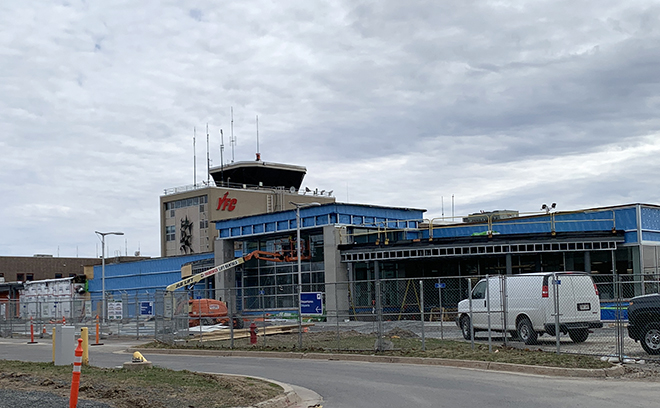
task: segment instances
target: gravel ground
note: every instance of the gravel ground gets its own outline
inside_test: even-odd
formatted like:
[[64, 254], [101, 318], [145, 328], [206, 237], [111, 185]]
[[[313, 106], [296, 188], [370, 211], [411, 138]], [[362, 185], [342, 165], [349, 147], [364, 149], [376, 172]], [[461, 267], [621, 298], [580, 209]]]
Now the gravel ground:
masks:
[[[69, 408], [69, 399], [62, 397], [50, 392], [30, 391], [20, 390], [0, 389], [0, 408], [33, 408], [37, 407], [60, 408]], [[94, 401], [84, 400], [79, 400], [76, 408], [114, 408], [110, 405]]]

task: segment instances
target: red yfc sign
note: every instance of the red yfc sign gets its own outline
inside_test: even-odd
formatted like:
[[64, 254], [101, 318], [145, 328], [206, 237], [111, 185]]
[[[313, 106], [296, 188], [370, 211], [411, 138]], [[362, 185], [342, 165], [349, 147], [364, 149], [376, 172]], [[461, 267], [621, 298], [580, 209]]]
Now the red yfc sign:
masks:
[[220, 199], [219, 197], [218, 204], [216, 210], [225, 211], [232, 211], [237, 207], [235, 207], [237, 203], [237, 199], [233, 198], [228, 198], [228, 192], [226, 192]]

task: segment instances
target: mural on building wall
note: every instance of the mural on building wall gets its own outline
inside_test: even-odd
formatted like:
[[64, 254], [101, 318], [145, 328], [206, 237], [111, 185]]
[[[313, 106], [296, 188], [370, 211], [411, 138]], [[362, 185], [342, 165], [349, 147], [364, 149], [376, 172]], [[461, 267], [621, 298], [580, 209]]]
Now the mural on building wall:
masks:
[[194, 253], [192, 246], [192, 232], [193, 224], [189, 220], [187, 216], [183, 219], [181, 219], [181, 226], [180, 251], [185, 254]]

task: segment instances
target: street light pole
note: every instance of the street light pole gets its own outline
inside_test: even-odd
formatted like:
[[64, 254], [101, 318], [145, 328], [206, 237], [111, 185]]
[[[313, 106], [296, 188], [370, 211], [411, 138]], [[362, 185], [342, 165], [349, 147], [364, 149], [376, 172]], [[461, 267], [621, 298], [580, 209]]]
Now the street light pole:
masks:
[[100, 236], [102, 247], [102, 299], [101, 306], [102, 304], [102, 321], [105, 325], [107, 316], [106, 296], [105, 287], [105, 235], [124, 235], [124, 232], [103, 232], [95, 231], [96, 234]]
[[301, 254], [301, 229], [300, 208], [312, 206], [320, 206], [321, 204], [317, 202], [301, 203], [289, 202], [296, 207], [296, 219], [297, 241], [297, 263], [298, 285], [298, 337], [299, 349], [302, 349], [302, 316], [301, 297], [302, 287]]

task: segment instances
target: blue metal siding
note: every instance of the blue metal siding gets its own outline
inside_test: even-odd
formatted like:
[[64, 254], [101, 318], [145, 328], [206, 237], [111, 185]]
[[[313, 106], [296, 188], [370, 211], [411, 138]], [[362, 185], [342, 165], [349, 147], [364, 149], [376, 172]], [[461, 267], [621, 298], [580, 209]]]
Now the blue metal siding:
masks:
[[[584, 211], [571, 213], [560, 213], [521, 218], [515, 218], [493, 221], [492, 228], [494, 233], [505, 235], [547, 233], [554, 231], [559, 233], [566, 232], [611, 231], [616, 224], [616, 230], [624, 230], [626, 243], [633, 243], [637, 241], [635, 230], [636, 226], [636, 208], [631, 206], [622, 208], [607, 210]], [[433, 238], [463, 237], [488, 231], [488, 224], [484, 222], [475, 224], [467, 224], [463, 226], [452, 226], [433, 228]], [[660, 226], [660, 210], [647, 208], [649, 216], [642, 219], [652, 218], [650, 225], [657, 221]], [[421, 233], [424, 238], [429, 238], [429, 232], [426, 230]], [[654, 240], [658, 240], [656, 235], [649, 234]]]
[[[105, 282], [106, 292], [136, 292], [143, 293], [148, 292], [152, 293], [158, 289], [162, 290], [168, 285], [181, 279], [181, 268], [184, 264], [198, 260], [213, 259], [214, 255], [210, 253], [177, 257], [159, 258], [135, 262], [105, 265]], [[102, 290], [102, 266], [94, 266], [94, 279], [89, 281], [89, 292], [94, 296], [100, 297]]]
[[[362, 225], [373, 228], [382, 227], [393, 222], [401, 228], [416, 228], [423, 214], [423, 210], [404, 209], [344, 204], [328, 204], [320, 206], [306, 207], [300, 209], [301, 221], [301, 228], [315, 227], [337, 223], [347, 225]], [[237, 219], [216, 222], [216, 227], [219, 231], [219, 237], [225, 238], [251, 235], [266, 232], [286, 231], [296, 229], [296, 210], [291, 210], [274, 213], [257, 215], [244, 217]], [[418, 238], [419, 233], [408, 233]]]
[[642, 240], [646, 242], [649, 241], [660, 242], [660, 231], [642, 231]]
[[[660, 209], [654, 208], [645, 207], [641, 207], [642, 221], [642, 226], [643, 230], [647, 231], [651, 231], [655, 233], [660, 232]], [[649, 240], [658, 241], [657, 236], [655, 238]], [[648, 239], [644, 237], [644, 241]]]

